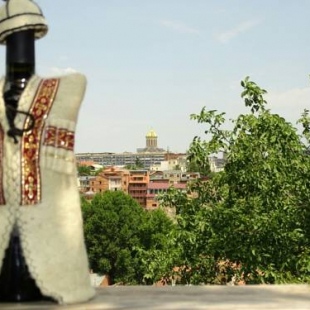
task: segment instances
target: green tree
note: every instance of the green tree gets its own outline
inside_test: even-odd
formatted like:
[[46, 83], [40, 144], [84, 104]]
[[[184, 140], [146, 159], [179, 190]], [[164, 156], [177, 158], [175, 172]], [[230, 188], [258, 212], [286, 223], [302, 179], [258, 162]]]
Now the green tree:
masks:
[[97, 194], [91, 202], [87, 202], [84, 198], [82, 201], [82, 207], [84, 223], [85, 240], [89, 256], [90, 266], [96, 272], [102, 274], [107, 274], [110, 276], [112, 283], [122, 282], [128, 284], [137, 284], [148, 283], [147, 278], [147, 265], [142, 263], [147, 261], [146, 253], [156, 250], [160, 250], [164, 249], [167, 243], [167, 237], [169, 233], [173, 228], [173, 223], [162, 210], [157, 210], [150, 212], [145, 211], [133, 198], [120, 191], [107, 191], [102, 194]]
[[138, 157], [136, 157], [135, 164], [135, 166], [137, 170], [140, 169], [144, 169], [144, 165], [140, 158]]
[[99, 169], [94, 172], [93, 175], [97, 176], [101, 174], [105, 169], [105, 167], [103, 167]]
[[[310, 247], [309, 201], [310, 195], [310, 156], [306, 156], [309, 145], [309, 113], [305, 110], [299, 122], [304, 127], [302, 138], [296, 129], [282, 117], [271, 113], [266, 107], [267, 103], [264, 98], [266, 92], [248, 78], [242, 81], [243, 91], [241, 95], [250, 110], [250, 114], [241, 114], [233, 123], [233, 131], [222, 130], [225, 120], [225, 113], [203, 109], [199, 114], [192, 114], [190, 118], [206, 125], [207, 140], [195, 136], [189, 152], [191, 160], [202, 167], [206, 167], [208, 155], [225, 152], [227, 161], [224, 171], [217, 174], [207, 182], [199, 181], [192, 183], [190, 190], [197, 194], [192, 198], [172, 192], [168, 194], [162, 202], [176, 207], [179, 233], [177, 240], [181, 246], [181, 257], [191, 274], [187, 275], [191, 282], [204, 282], [215, 283], [224, 281], [217, 278], [220, 266], [224, 262], [228, 264], [223, 276], [225, 281], [229, 281], [233, 274], [243, 278], [249, 283], [307, 282], [310, 278], [310, 261], [309, 257]], [[214, 271], [202, 273], [206, 265]], [[207, 260], [203, 265], [200, 260]]]
[[78, 175], [81, 176], [87, 176], [91, 175], [91, 167], [87, 166], [79, 166], [77, 167], [78, 173]]
[[[171, 249], [166, 255], [167, 262], [172, 262], [177, 271], [171, 274], [178, 277], [180, 283], [185, 284], [215, 283], [216, 272], [215, 261], [208, 248], [208, 237], [207, 230], [210, 213], [210, 209], [205, 205], [206, 199], [202, 204], [203, 197], [190, 198], [187, 193], [171, 188], [166, 193], [160, 197], [160, 202], [163, 207], [169, 208], [173, 207], [177, 210], [175, 218], [176, 226], [169, 238], [169, 245]], [[211, 184], [199, 181], [191, 184], [189, 191], [195, 190], [197, 193], [197, 183], [204, 187]], [[172, 269], [165, 271], [168, 273]]]
[[145, 214], [142, 208], [138, 205], [134, 199], [120, 191], [113, 192], [109, 191], [95, 196], [91, 203], [87, 203], [84, 201], [82, 207], [84, 219], [85, 240], [89, 255], [90, 265], [93, 270], [102, 274], [109, 274], [113, 283], [117, 282], [136, 283], [136, 271], [138, 266], [135, 260], [135, 254], [134, 247], [140, 246], [141, 230], [141, 225], [145, 220]]
[[309, 249], [309, 237], [306, 233], [309, 220], [305, 206], [309, 195], [309, 178], [305, 179], [309, 173], [310, 165], [309, 158], [305, 155], [306, 145], [301, 142], [301, 138], [294, 127], [283, 118], [271, 112], [265, 108], [266, 102], [263, 96], [266, 92], [247, 78], [242, 83], [244, 90], [242, 94], [246, 105], [251, 109], [251, 113], [246, 115], [240, 115], [234, 123], [235, 125], [224, 147], [227, 153], [227, 162], [222, 180], [228, 190], [224, 203], [217, 206], [211, 225], [217, 235], [213, 242], [214, 250], [221, 252], [222, 256], [234, 261], [242, 262], [242, 270], [249, 282], [266, 282], [270, 283], [292, 281], [297, 281], [308, 275], [300, 273], [300, 259]]
[[140, 262], [142, 283], [147, 284], [152, 284], [165, 278], [169, 278], [173, 271], [174, 263], [174, 256], [172, 253], [176, 252], [174, 245], [172, 236], [176, 225], [173, 222], [161, 208], [147, 212], [146, 217], [147, 219], [144, 225], [143, 230], [141, 247], [137, 249], [138, 251], [138, 257]]
[[144, 169], [144, 165], [140, 158], [138, 157], [137, 156], [134, 164], [127, 164], [125, 167], [126, 169], [131, 170], [139, 170]]
[[196, 154], [200, 154], [203, 153], [203, 150], [200, 138], [196, 137], [191, 144], [190, 150], [188, 151], [187, 160], [187, 165], [186, 170], [190, 172], [198, 172], [203, 176], [209, 176], [211, 172], [210, 167], [209, 159], [208, 156], [203, 157], [201, 156], [196, 156]]

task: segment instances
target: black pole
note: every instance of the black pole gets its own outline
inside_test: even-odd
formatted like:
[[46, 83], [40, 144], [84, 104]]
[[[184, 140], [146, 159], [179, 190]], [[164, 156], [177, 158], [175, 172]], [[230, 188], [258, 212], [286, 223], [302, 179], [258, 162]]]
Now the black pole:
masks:
[[13, 138], [15, 143], [19, 143], [16, 136], [20, 136], [23, 134], [23, 130], [15, 127], [14, 120], [18, 111], [18, 101], [30, 78], [35, 72], [35, 45], [34, 30], [27, 30], [14, 33], [7, 37], [6, 42], [6, 76], [4, 88], [4, 97], [6, 108], [6, 114], [10, 128], [8, 132], [8, 135]]

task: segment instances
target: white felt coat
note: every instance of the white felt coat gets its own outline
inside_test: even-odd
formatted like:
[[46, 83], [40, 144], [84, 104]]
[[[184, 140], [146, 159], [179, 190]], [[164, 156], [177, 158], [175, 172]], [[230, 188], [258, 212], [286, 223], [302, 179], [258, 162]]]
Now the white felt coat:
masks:
[[[52, 105], [48, 115], [44, 120], [38, 156], [39, 160], [39, 179], [40, 202], [29, 205], [22, 205], [22, 192], [21, 185], [23, 181], [21, 174], [25, 162], [23, 158], [26, 153], [22, 148], [20, 136], [17, 145], [6, 133], [9, 128], [5, 113], [5, 105], [3, 97], [4, 78], [0, 82], [0, 123], [3, 130], [3, 141], [0, 146], [0, 184], [5, 201], [0, 207], [0, 270], [13, 227], [17, 225], [25, 258], [31, 274], [43, 294], [51, 297], [60, 303], [74, 303], [88, 300], [95, 294], [90, 282], [87, 256], [84, 243], [83, 227], [77, 183], [76, 164], [73, 150], [43, 144], [47, 128], [57, 128], [72, 133], [74, 132], [80, 105], [84, 95], [86, 82], [85, 77], [80, 74], [70, 74], [59, 79], [59, 85]], [[18, 109], [28, 112], [37, 93], [38, 87], [42, 79], [34, 74], [28, 83], [19, 100]], [[17, 128], [24, 128], [27, 117], [21, 114], [17, 114], [15, 124]]]

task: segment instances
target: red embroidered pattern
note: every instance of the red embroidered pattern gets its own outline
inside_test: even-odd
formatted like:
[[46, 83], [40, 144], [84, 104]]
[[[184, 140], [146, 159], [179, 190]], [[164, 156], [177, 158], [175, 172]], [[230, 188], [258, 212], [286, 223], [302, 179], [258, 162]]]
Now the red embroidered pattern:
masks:
[[43, 144], [47, 146], [53, 146], [51, 147], [61, 148], [72, 151], [74, 150], [74, 137], [75, 139], [74, 132], [73, 132], [63, 128], [59, 128], [52, 126], [48, 126], [45, 131], [45, 135]]
[[[34, 116], [35, 124], [33, 129], [23, 134], [21, 148], [22, 159], [21, 176], [21, 205], [33, 205], [39, 203], [41, 199], [41, 179], [39, 163], [40, 155], [40, 143], [45, 120], [50, 112], [59, 84], [59, 79], [47, 79], [41, 81], [29, 112]], [[28, 117], [23, 127], [28, 129], [30, 120]]]
[[3, 146], [4, 134], [1, 124], [0, 126], [0, 205], [5, 205], [5, 201], [3, 185]]

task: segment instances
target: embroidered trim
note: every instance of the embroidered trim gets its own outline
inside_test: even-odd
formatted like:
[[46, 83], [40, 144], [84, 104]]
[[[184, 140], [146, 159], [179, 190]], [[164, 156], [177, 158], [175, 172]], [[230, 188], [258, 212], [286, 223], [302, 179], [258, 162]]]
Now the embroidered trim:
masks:
[[48, 126], [45, 131], [45, 135], [43, 144], [47, 146], [50, 146], [58, 148], [62, 148], [71, 151], [75, 150], [74, 149], [74, 141], [75, 135], [74, 137], [74, 132], [63, 128], [58, 128], [54, 126]]
[[5, 201], [3, 185], [3, 149], [4, 134], [2, 126], [0, 124], [0, 205], [5, 205]]
[[[35, 120], [35, 124], [33, 129], [23, 134], [21, 148], [22, 159], [21, 170], [21, 205], [33, 205], [39, 203], [41, 200], [41, 177], [39, 164], [40, 154], [40, 143], [45, 119], [47, 118], [52, 106], [56, 94], [58, 89], [59, 79], [47, 79], [41, 81], [29, 112], [32, 114]], [[24, 128], [29, 128], [30, 119], [27, 118], [24, 125]]]

